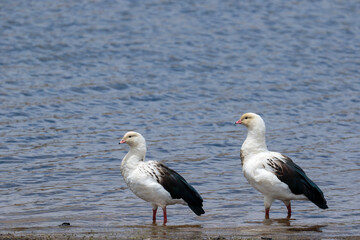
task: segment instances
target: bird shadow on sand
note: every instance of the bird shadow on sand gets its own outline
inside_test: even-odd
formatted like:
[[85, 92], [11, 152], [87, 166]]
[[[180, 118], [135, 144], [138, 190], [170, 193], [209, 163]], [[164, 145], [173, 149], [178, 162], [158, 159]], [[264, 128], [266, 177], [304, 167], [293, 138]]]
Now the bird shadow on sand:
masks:
[[295, 222], [296, 219], [282, 218], [275, 218], [273, 219], [264, 219], [261, 223], [266, 226], [275, 225], [286, 227], [286, 230], [289, 231], [296, 232], [307, 231], [322, 232], [321, 228], [328, 226], [326, 225], [318, 225], [320, 224], [312, 225], [297, 225]]
[[130, 226], [125, 227], [132, 232], [131, 235], [140, 238], [144, 236], [157, 239], [157, 238], [164, 239], [201, 239], [202, 234], [203, 230], [203, 226], [198, 224], [193, 224], [173, 225], [169, 224], [164, 226], [161, 221], [158, 223], [146, 224], [142, 225]]
[[159, 228], [168, 229], [177, 229], [192, 228], [194, 229], [203, 228], [203, 226], [199, 224], [188, 224], [176, 225], [168, 224], [168, 222], [165, 226], [161, 221], [158, 223], [152, 223], [140, 225], [127, 225], [122, 227], [131, 228], [135, 228], [154, 229], [161, 229]]
[[198, 224], [189, 224], [175, 225], [167, 224], [165, 225], [160, 222], [158, 223], [153, 223], [150, 225], [146, 225], [148, 226], [155, 227], [159, 227], [171, 229], [175, 229], [190, 228], [202, 228], [202, 225]]
[[307, 224], [297, 224], [296, 219], [290, 218], [269, 218], [271, 219], [266, 219], [259, 221], [247, 221], [247, 223], [254, 224], [263, 225], [266, 229], [271, 226], [272, 231], [283, 231], [283, 230], [287, 231], [296, 232], [309, 231], [318, 232], [322, 232], [322, 228], [326, 227], [328, 225], [324, 224], [313, 224], [315, 225]]
[[291, 226], [292, 219], [286, 218], [276, 218], [272, 219], [264, 219], [261, 223], [265, 225], [269, 225], [278, 224], [282, 226]]

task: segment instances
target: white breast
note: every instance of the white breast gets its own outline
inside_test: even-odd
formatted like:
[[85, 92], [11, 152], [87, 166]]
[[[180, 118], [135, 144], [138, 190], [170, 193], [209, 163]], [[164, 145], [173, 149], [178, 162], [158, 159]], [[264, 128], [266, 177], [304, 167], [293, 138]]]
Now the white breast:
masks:
[[159, 182], [158, 184], [157, 178], [148, 173], [150, 172], [154, 174], [160, 174], [153, 169], [151, 160], [148, 162], [140, 162], [138, 166], [134, 169], [124, 174], [124, 179], [128, 186], [134, 193], [138, 197], [153, 204], [163, 207], [170, 204], [183, 203], [183, 201], [176, 199], [172, 199], [170, 193], [164, 189], [164, 188]]
[[248, 181], [253, 187], [266, 196], [270, 197], [274, 199], [284, 200], [297, 199], [304, 199], [303, 195], [294, 195], [289, 188], [288, 185], [279, 180], [275, 174], [271, 171], [266, 162], [268, 159], [273, 157], [273, 154], [270, 152], [264, 152], [254, 155], [246, 160], [243, 166], [243, 171], [244, 175]]

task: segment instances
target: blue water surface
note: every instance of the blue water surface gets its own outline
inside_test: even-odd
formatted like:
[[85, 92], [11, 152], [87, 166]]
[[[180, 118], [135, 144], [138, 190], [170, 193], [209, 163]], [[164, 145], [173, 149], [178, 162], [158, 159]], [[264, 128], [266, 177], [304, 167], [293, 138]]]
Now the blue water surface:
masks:
[[[319, 185], [328, 201], [329, 209], [323, 211], [309, 202], [294, 202], [292, 226], [321, 226], [318, 236], [360, 236], [360, 140], [360, 1], [312, 1], [308, 0], [272, 1], [186, 1], [157, 0], [143, 1], [122, 0], [36, 1], [0, 1], [0, 233], [8, 232], [21, 227], [33, 230], [39, 228], [46, 229], [68, 222], [83, 229], [110, 228], [127, 225], [151, 224], [151, 206], [134, 196], [123, 181], [119, 168], [128, 148], [118, 143], [123, 134], [130, 130], [138, 131], [146, 137], [148, 146], [147, 159], [163, 161], [184, 176], [203, 195], [206, 214], [200, 217], [195, 216], [186, 206], [168, 206], [169, 225], [198, 224], [203, 228], [261, 226], [264, 215], [262, 196], [248, 184], [242, 174], [239, 151], [246, 134], [246, 128], [233, 125], [245, 111], [260, 113], [267, 125], [267, 139], [269, 149], [287, 154]], [[271, 215], [274, 219], [286, 217], [286, 209], [281, 202], [274, 202]]]

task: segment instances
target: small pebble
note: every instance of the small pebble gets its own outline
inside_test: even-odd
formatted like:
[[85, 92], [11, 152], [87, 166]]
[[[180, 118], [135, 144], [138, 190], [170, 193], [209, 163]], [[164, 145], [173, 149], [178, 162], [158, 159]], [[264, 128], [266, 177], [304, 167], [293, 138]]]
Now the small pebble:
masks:
[[60, 225], [58, 226], [70, 226], [70, 224], [71, 223], [65, 222]]

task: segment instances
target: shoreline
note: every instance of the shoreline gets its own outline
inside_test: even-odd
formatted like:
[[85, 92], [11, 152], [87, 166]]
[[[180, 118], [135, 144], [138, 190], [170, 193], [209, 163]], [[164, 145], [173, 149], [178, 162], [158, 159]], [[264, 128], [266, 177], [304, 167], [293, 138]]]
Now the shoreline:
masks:
[[360, 234], [352, 235], [348, 233], [339, 231], [340, 229], [330, 232], [325, 232], [321, 229], [327, 227], [322, 225], [308, 226], [271, 226], [264, 225], [250, 226], [232, 227], [228, 228], [224, 227], [204, 228], [200, 225], [156, 226], [158, 225], [141, 225], [137, 226], [121, 226], [114, 228], [108, 228], [88, 229], [76, 227], [38, 228], [14, 228], [5, 230], [0, 230], [0, 240], [34, 240], [36, 239], [43, 240], [61, 239], [59, 240], [96, 239], [173, 239], [203, 239], [207, 240], [248, 239], [336, 239], [360, 239]]

